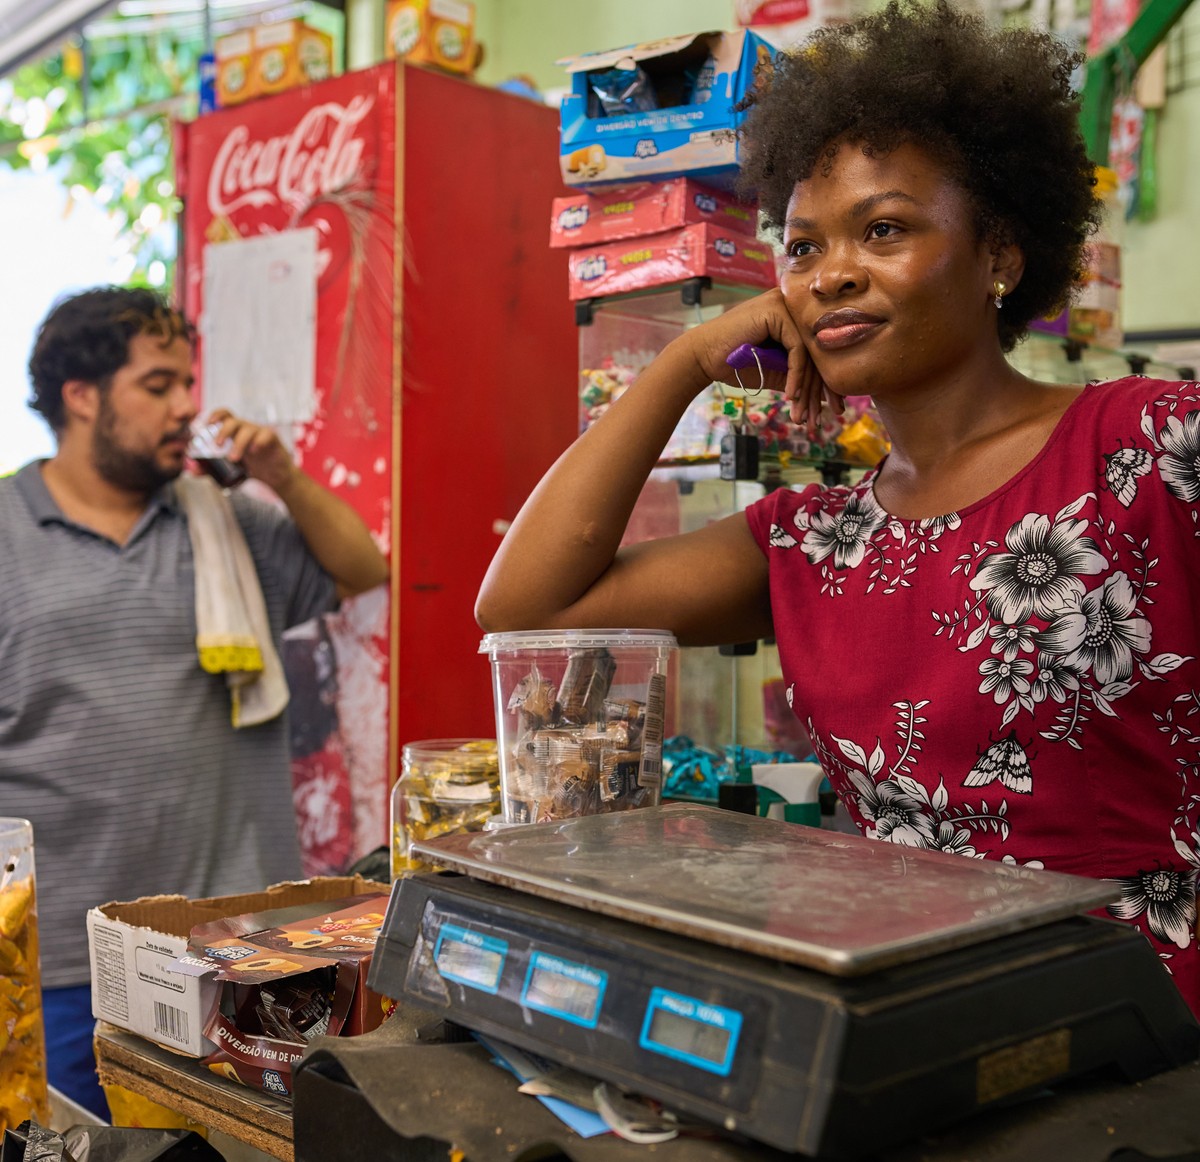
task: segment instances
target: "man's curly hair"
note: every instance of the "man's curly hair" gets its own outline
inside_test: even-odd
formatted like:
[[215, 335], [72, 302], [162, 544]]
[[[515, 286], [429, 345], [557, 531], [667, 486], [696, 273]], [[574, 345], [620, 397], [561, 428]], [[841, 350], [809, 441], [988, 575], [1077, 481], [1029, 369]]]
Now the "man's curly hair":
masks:
[[171, 307], [162, 295], [150, 289], [109, 286], [92, 289], [59, 301], [41, 324], [28, 363], [32, 393], [27, 406], [42, 415], [55, 433], [61, 433], [66, 425], [61, 389], [67, 381], [78, 380], [95, 383], [106, 391], [116, 371], [129, 361], [129, 342], [140, 333], [159, 339], [165, 345], [180, 337], [195, 345], [195, 330], [181, 312]]
[[820, 164], [827, 173], [839, 141], [861, 147], [868, 155], [885, 153], [907, 142], [921, 146], [942, 163], [971, 199], [979, 238], [995, 246], [1015, 243], [1025, 255], [1025, 273], [998, 315], [1001, 348], [1010, 351], [1032, 320], [1052, 314], [1066, 304], [1081, 270], [1084, 243], [1101, 218], [1093, 171], [1078, 125], [1079, 106], [1071, 84], [1072, 71], [1083, 59], [1046, 33], [1024, 28], [995, 28], [941, 0], [930, 6], [907, 0], [892, 0], [885, 9], [850, 24], [819, 29], [799, 47], [776, 58], [773, 76], [744, 103], [751, 109], [741, 132], [747, 149], [741, 188], [757, 194], [768, 226], [779, 234], [795, 184], [809, 177]]

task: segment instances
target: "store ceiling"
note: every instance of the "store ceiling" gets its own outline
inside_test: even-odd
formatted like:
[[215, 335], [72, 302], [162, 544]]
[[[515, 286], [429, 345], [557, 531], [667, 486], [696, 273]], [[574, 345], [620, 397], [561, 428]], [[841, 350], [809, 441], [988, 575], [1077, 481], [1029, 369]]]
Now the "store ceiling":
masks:
[[20, 65], [49, 51], [65, 36], [106, 10], [115, 7], [116, 0], [0, 0], [0, 78]]
[[[150, 34], [166, 29], [183, 36], [201, 36], [206, 29], [213, 36], [263, 19], [274, 20], [302, 15], [309, 5], [305, 0], [0, 0], [0, 78], [25, 63], [56, 51], [61, 40], [82, 30], [89, 41]], [[343, 0], [318, 0], [327, 7], [343, 9]]]

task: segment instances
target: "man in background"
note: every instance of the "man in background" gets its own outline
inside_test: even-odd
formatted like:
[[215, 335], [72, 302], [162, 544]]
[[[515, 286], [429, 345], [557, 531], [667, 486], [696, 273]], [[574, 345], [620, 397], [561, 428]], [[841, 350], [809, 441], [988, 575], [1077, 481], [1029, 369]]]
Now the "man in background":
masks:
[[[34, 825], [42, 972], [51, 1085], [96, 1113], [108, 1114], [94, 1073], [86, 910], [105, 901], [165, 892], [199, 896], [251, 891], [300, 875], [285, 716], [235, 729], [226, 677], [203, 670], [198, 659], [193, 542], [177, 489], [194, 418], [193, 328], [154, 291], [106, 287], [61, 301], [42, 323], [29, 361], [33, 407], [56, 434], [57, 452], [0, 482], [0, 799], [4, 814], [29, 818]], [[388, 567], [358, 515], [300, 470], [275, 432], [218, 410], [209, 418], [230, 443], [228, 458], [274, 491], [287, 511], [236, 492], [228, 495], [261, 588], [275, 650], [283, 631], [330, 609], [338, 600], [385, 582]]]

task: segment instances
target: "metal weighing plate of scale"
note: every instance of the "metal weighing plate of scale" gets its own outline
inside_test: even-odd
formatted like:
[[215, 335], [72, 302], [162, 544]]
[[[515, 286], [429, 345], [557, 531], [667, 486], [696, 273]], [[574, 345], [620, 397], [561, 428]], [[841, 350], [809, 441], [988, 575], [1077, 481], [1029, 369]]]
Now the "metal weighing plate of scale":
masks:
[[1132, 1081], [1191, 1060], [1200, 1052], [1200, 1030], [1146, 940], [1126, 925], [1081, 914], [1118, 898], [1105, 882], [926, 851], [699, 806], [668, 806], [448, 837], [413, 845], [419, 856], [452, 872], [411, 876], [394, 887], [368, 984], [377, 991], [429, 1007], [459, 1025], [514, 1044], [695, 1117], [788, 1151], [834, 1158], [861, 1157], [1055, 1081], [1110, 1068]]

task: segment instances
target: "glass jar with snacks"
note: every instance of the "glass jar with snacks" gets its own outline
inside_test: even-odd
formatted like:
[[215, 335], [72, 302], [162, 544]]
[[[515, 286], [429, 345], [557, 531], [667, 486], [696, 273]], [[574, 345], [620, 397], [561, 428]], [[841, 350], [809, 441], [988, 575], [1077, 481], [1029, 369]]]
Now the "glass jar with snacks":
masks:
[[671, 633], [655, 630], [599, 629], [492, 633], [483, 638], [479, 651], [491, 655], [505, 824], [534, 823], [658, 804], [662, 780], [662, 745], [667, 697], [668, 663], [678, 644]]
[[0, 1135], [30, 1118], [46, 1125], [49, 1121], [49, 1109], [37, 935], [33, 835], [31, 824], [25, 819], [0, 818]]
[[410, 870], [427, 866], [409, 855], [412, 840], [423, 840], [455, 832], [478, 831], [498, 812], [500, 799], [496, 740], [455, 738], [414, 741], [403, 746], [401, 774], [393, 789], [391, 804], [391, 868], [393, 880]]

